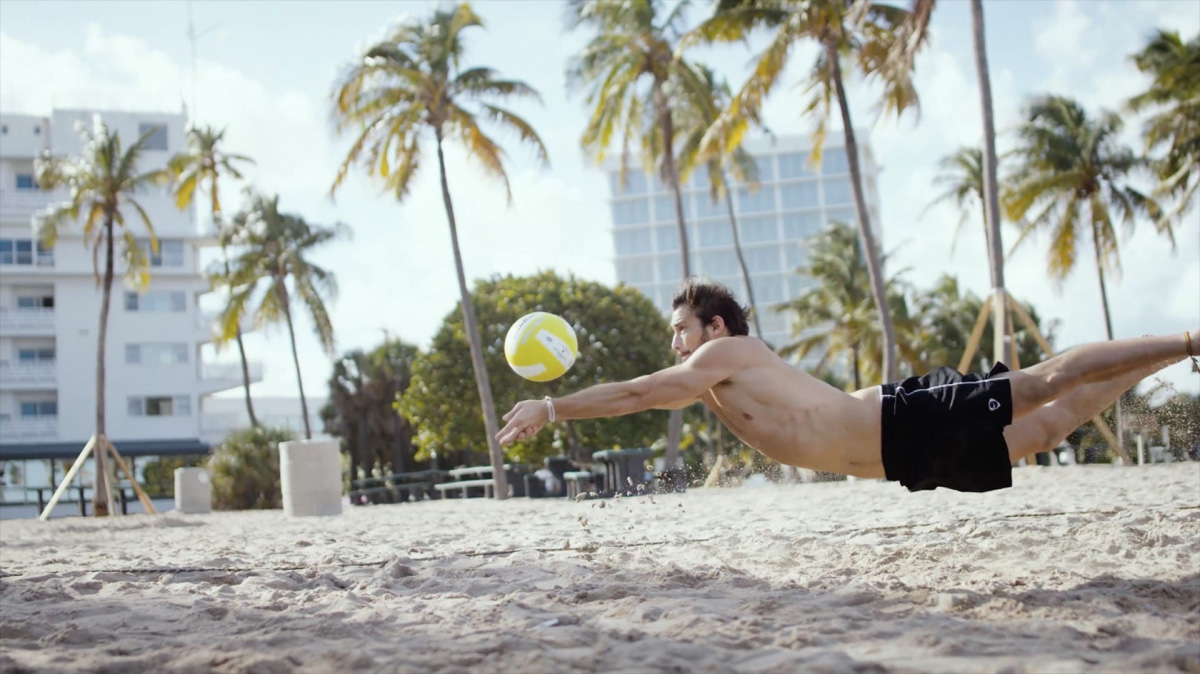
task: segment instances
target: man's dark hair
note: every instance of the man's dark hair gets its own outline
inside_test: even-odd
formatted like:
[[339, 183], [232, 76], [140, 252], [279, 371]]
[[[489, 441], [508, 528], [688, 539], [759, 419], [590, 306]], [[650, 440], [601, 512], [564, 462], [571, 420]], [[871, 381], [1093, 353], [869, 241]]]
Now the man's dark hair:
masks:
[[672, 297], [672, 310], [686, 305], [696, 317], [700, 319], [702, 326], [709, 326], [716, 316], [721, 316], [730, 334], [736, 336], [744, 336], [750, 334], [745, 309], [738, 303], [729, 289], [722, 284], [712, 281], [699, 279], [692, 277], [685, 281]]

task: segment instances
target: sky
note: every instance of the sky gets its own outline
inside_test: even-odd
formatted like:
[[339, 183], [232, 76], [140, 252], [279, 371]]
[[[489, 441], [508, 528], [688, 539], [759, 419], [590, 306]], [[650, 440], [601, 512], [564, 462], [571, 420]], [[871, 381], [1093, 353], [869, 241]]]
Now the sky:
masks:
[[[438, 2], [367, 2], [166, 0], [144, 2], [0, 0], [0, 111], [47, 116], [55, 107], [179, 111], [186, 105], [199, 123], [227, 128], [227, 150], [255, 158], [245, 180], [259, 190], [280, 195], [280, 207], [317, 224], [345, 223], [353, 233], [313, 257], [336, 275], [339, 292], [330, 308], [339, 351], [371, 348], [390, 335], [425, 348], [459, 297], [435, 161], [429, 159], [405, 202], [399, 203], [356, 168], [333, 199], [329, 187], [350, 143], [331, 123], [329, 95], [338, 70], [398, 21], [427, 16]], [[550, 270], [614, 285], [607, 179], [578, 143], [588, 116], [583, 92], [565, 87], [565, 63], [588, 41], [586, 31], [564, 32], [563, 3], [556, 0], [481, 0], [474, 4], [487, 29], [467, 33], [467, 64], [483, 64], [539, 90], [542, 101], [515, 101], [509, 106], [537, 129], [551, 157], [548, 169], [502, 134], [514, 202], [452, 145], [447, 147], [448, 173], [467, 279]], [[917, 57], [915, 80], [922, 108], [899, 119], [876, 115], [872, 87], [854, 79], [848, 83], [852, 114], [881, 167], [879, 182], [883, 243], [895, 272], [925, 290], [942, 274], [957, 275], [961, 287], [982, 296], [990, 292], [981, 217], [972, 215], [955, 244], [951, 243], [960, 215], [952, 205], [932, 206], [939, 160], [960, 146], [980, 144], [981, 128], [967, 1], [942, 0], [933, 16], [931, 44]], [[1147, 82], [1128, 60], [1157, 28], [1178, 29], [1186, 40], [1200, 31], [1200, 3], [1190, 0], [995, 0], [984, 3], [999, 152], [1013, 146], [1013, 131], [1030, 96], [1052, 93], [1074, 97], [1092, 114], [1119, 106]], [[1121, 243], [1122, 272], [1108, 286], [1116, 338], [1182, 331], [1200, 325], [1200, 213], [1191, 212], [1176, 233], [1176, 249], [1142, 222]], [[1057, 285], [1045, 275], [1047, 239], [1034, 237], [1008, 257], [1005, 269], [1008, 291], [1057, 324], [1058, 350], [1105, 338], [1095, 267], [1082, 261], [1068, 281]], [[775, 134], [809, 134], [814, 120], [801, 118], [801, 82], [816, 50], [797, 48], [766, 110], [765, 120]], [[251, 388], [255, 395], [296, 396], [296, 377], [284, 329], [268, 329], [247, 337], [248, 355], [265, 364], [265, 379]], [[323, 395], [332, 362], [313, 334], [311, 322], [301, 318], [297, 332], [303, 381], [308, 395]], [[752, 61], [754, 43], [696, 50], [695, 55], [740, 87]], [[1200, 392], [1200, 378], [1181, 363], [1163, 371], [1159, 377], [1182, 391]], [[1139, 148], [1139, 120], [1125, 114], [1124, 141]], [[207, 359], [233, 362], [235, 349], [206, 355]], [[195, 60], [188, 36], [189, 15], [196, 31]], [[690, 16], [700, 20], [709, 4], [698, 1]], [[1015, 241], [1015, 229], [1005, 226], [1005, 247]], [[232, 183], [221, 187], [226, 196], [241, 189]]]

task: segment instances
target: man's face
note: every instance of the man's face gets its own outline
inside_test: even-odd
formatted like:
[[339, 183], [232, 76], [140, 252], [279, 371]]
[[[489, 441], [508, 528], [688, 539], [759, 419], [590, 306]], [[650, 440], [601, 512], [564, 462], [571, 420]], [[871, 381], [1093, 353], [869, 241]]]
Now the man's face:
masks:
[[700, 346], [715, 337], [713, 326], [703, 326], [699, 318], [692, 313], [691, 309], [685, 306], [681, 306], [672, 312], [671, 321], [673, 332], [672, 347], [684, 362]]

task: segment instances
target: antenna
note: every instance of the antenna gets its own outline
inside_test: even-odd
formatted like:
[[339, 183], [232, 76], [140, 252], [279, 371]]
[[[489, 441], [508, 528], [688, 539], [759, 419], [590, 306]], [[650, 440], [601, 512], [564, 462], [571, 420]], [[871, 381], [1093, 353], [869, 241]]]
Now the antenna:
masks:
[[193, 19], [193, 0], [187, 0], [188, 20], [188, 36], [191, 48], [192, 68], [192, 126], [196, 127], [198, 120], [197, 68], [197, 50], [196, 43], [198, 38], [218, 27], [221, 24], [216, 24], [198, 33], [195, 31], [195, 27]]

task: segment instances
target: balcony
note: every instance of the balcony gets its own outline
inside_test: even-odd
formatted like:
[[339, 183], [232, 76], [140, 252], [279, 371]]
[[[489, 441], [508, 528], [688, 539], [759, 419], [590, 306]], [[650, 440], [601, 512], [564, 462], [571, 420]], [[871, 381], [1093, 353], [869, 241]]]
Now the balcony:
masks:
[[0, 190], [0, 220], [5, 222], [16, 221], [22, 224], [29, 224], [33, 215], [53, 204], [64, 202], [69, 199], [69, 195], [66, 191], [14, 190]]
[[50, 440], [57, 438], [58, 434], [58, 420], [56, 416], [24, 418], [20, 417], [13, 420], [6, 420], [0, 421], [0, 440], [11, 442]]
[[[240, 361], [230, 363], [205, 363], [201, 365], [200, 380], [200, 394], [204, 395], [239, 387], [243, 385], [243, 379]], [[263, 377], [263, 367], [261, 362], [253, 361], [247, 363], [251, 383], [261, 382]]]
[[47, 361], [28, 363], [0, 360], [0, 389], [21, 390], [55, 389], [57, 385], [56, 363], [52, 361]]
[[55, 334], [55, 314], [53, 308], [18, 308], [0, 307], [0, 334], [8, 337], [17, 336], [42, 336]]

